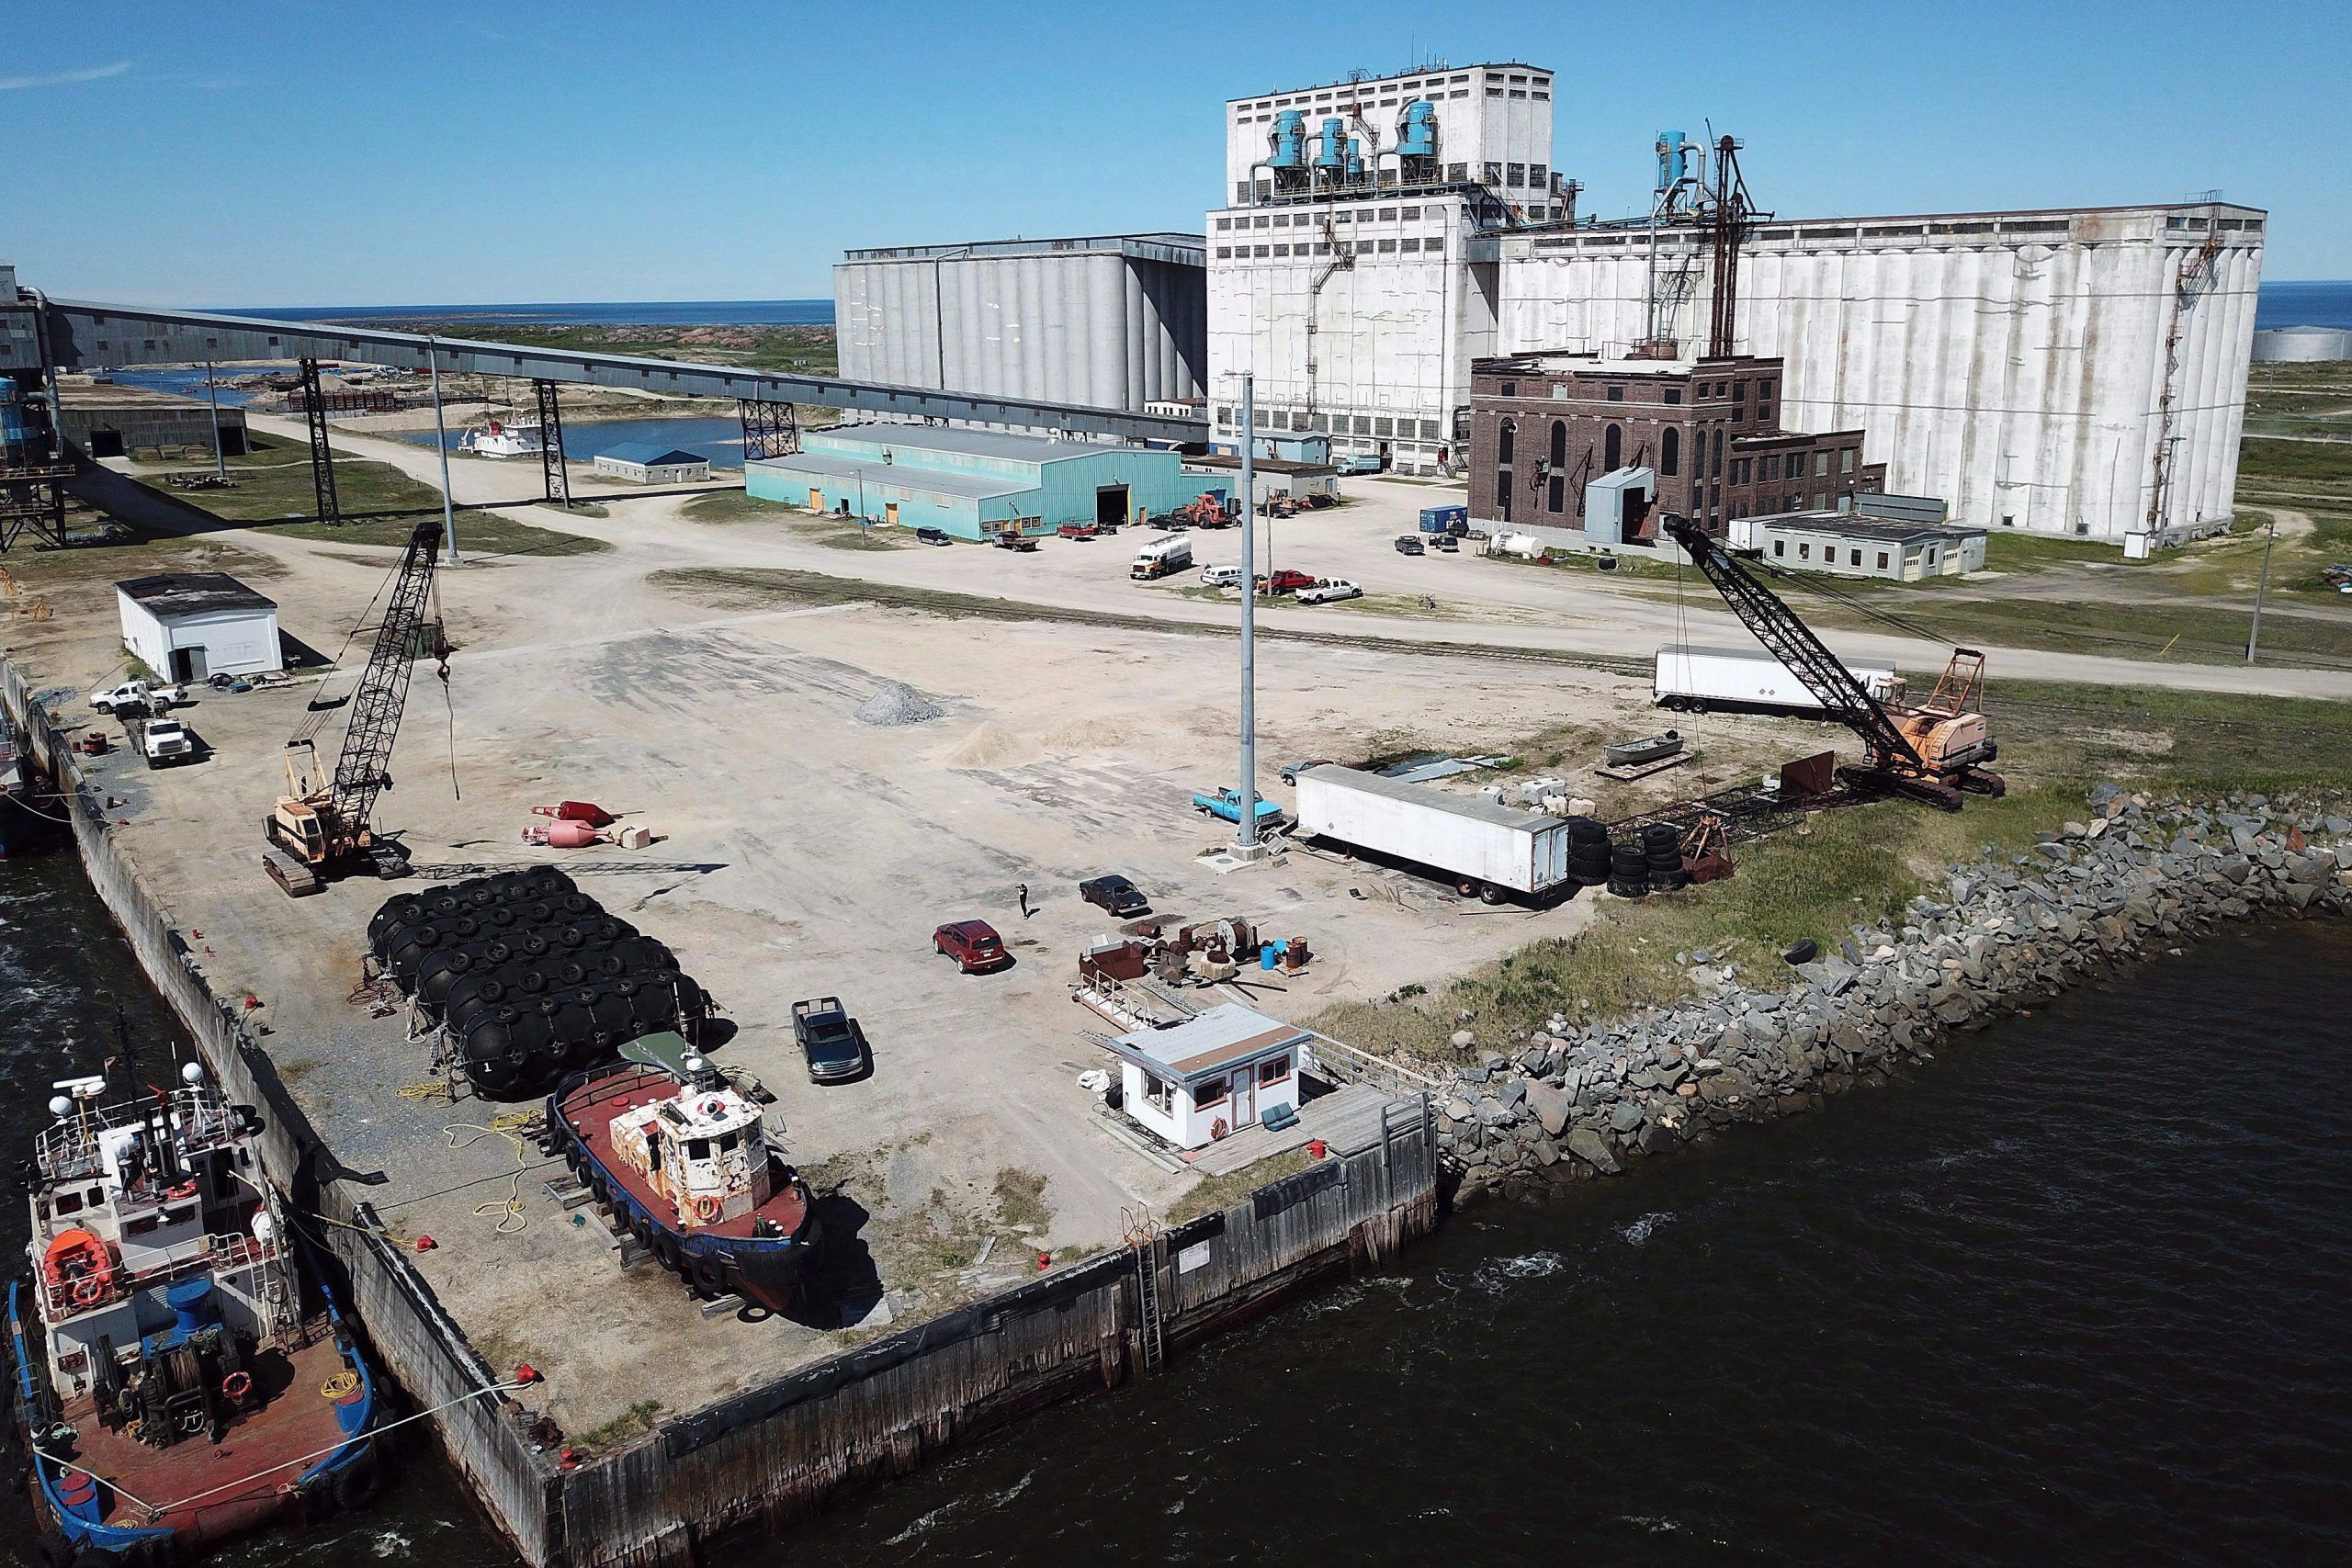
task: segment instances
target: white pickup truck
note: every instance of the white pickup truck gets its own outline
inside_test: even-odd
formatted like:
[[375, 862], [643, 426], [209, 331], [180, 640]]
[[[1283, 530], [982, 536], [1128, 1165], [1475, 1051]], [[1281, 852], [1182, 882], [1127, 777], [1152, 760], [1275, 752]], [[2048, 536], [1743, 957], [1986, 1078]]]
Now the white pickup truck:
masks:
[[152, 770], [193, 759], [197, 753], [193, 739], [181, 721], [169, 718], [151, 718], [141, 727], [141, 742], [148, 768]]
[[159, 714], [188, 701], [187, 688], [177, 685], [152, 685], [144, 680], [135, 679], [114, 687], [91, 693], [88, 705], [100, 714]]
[[1323, 579], [1295, 592], [1295, 602], [1300, 604], [1317, 604], [1342, 601], [1363, 596], [1363, 590], [1351, 581], [1339, 579]]

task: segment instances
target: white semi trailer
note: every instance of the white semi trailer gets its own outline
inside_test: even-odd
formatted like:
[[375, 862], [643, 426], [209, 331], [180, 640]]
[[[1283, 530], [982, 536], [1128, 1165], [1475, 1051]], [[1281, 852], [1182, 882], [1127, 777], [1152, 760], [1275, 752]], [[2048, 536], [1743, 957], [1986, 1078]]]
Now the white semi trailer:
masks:
[[[1822, 703], [1798, 676], [1763, 649], [1736, 649], [1670, 643], [1657, 649], [1653, 701], [1659, 706], [1688, 712], [1727, 711], [1801, 716], [1821, 716]], [[1848, 668], [1877, 702], [1901, 701], [1907, 685], [1891, 665], [1848, 663]]]
[[1298, 833], [1435, 872], [1462, 893], [1495, 905], [1514, 895], [1539, 901], [1578, 886], [1570, 877], [1568, 824], [1562, 818], [1328, 763], [1307, 767], [1296, 774]]

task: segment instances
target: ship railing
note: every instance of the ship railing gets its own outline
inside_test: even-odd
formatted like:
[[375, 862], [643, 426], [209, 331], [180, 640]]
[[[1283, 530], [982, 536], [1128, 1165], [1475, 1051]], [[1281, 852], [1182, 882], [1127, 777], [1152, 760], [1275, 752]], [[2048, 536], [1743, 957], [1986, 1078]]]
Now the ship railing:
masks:
[[153, 1123], [159, 1098], [168, 1112], [166, 1122], [178, 1144], [190, 1152], [228, 1142], [243, 1134], [239, 1114], [209, 1087], [187, 1087], [158, 1097], [103, 1107], [79, 1108], [36, 1138], [36, 1160], [42, 1177], [51, 1182], [82, 1179], [98, 1176], [103, 1170], [100, 1134], [125, 1127], [143, 1128]]
[[206, 1272], [226, 1277], [254, 1271], [278, 1262], [285, 1256], [276, 1242], [264, 1242], [240, 1233], [211, 1233], [169, 1248], [164, 1258], [134, 1270], [117, 1267], [92, 1288], [87, 1275], [79, 1280], [61, 1278], [49, 1269], [37, 1270], [44, 1319], [53, 1324], [81, 1314], [99, 1310], [133, 1294]]

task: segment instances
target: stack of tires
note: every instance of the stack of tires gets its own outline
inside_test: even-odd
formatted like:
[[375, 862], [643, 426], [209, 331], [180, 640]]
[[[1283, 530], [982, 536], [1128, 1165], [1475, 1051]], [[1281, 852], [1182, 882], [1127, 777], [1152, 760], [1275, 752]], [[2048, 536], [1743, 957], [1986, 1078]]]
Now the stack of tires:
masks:
[[1617, 897], [1634, 898], [1645, 897], [1650, 889], [1649, 866], [1644, 843], [1638, 840], [1631, 842], [1611, 842], [1606, 885], [1607, 890]]
[[389, 900], [369, 923], [369, 944], [384, 973], [412, 997], [421, 1016], [445, 1029], [469, 1083], [484, 1097], [512, 1100], [543, 1093], [562, 1075], [611, 1058], [620, 1046], [647, 1033], [673, 1030], [693, 1038], [709, 1013], [708, 995], [683, 973], [668, 946], [605, 911], [559, 870], [501, 873]]
[[1689, 886], [1690, 877], [1682, 865], [1680, 852], [1680, 829], [1669, 823], [1655, 823], [1643, 828], [1640, 837], [1646, 879], [1651, 892], [1677, 891]]
[[1607, 828], [1596, 818], [1580, 816], [1567, 818], [1568, 867], [1570, 877], [1581, 886], [1603, 886], [1611, 879], [1611, 846]]

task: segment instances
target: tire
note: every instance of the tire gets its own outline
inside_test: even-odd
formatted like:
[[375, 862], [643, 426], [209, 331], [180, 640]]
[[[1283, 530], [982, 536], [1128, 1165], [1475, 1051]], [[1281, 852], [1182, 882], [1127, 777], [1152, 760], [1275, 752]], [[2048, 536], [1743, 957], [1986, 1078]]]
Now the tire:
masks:
[[724, 1256], [698, 1254], [688, 1260], [688, 1280], [696, 1292], [715, 1299], [729, 1292], [729, 1269]]
[[375, 1500], [382, 1489], [383, 1474], [372, 1444], [334, 1474], [332, 1484], [332, 1495], [336, 1510], [347, 1514], [356, 1514], [365, 1511]]
[[34, 1559], [40, 1568], [72, 1568], [76, 1557], [75, 1550], [71, 1540], [62, 1531], [51, 1529], [42, 1532], [35, 1543]]
[[1455, 890], [1460, 897], [1468, 898], [1476, 896], [1478, 885], [1475, 880], [1465, 878], [1458, 881], [1455, 885]]
[[1488, 883], [1480, 883], [1478, 890], [1478, 896], [1482, 903], [1490, 906], [1498, 906], [1504, 902], [1505, 895], [1502, 890]]
[[668, 1271], [684, 1275], [684, 1261], [678, 1242], [665, 1231], [656, 1233], [651, 1245], [651, 1250], [657, 1261]]
[[1630, 882], [1612, 879], [1608, 886], [1608, 891], [1620, 897], [1637, 898], [1645, 897], [1649, 890], [1646, 881]]

